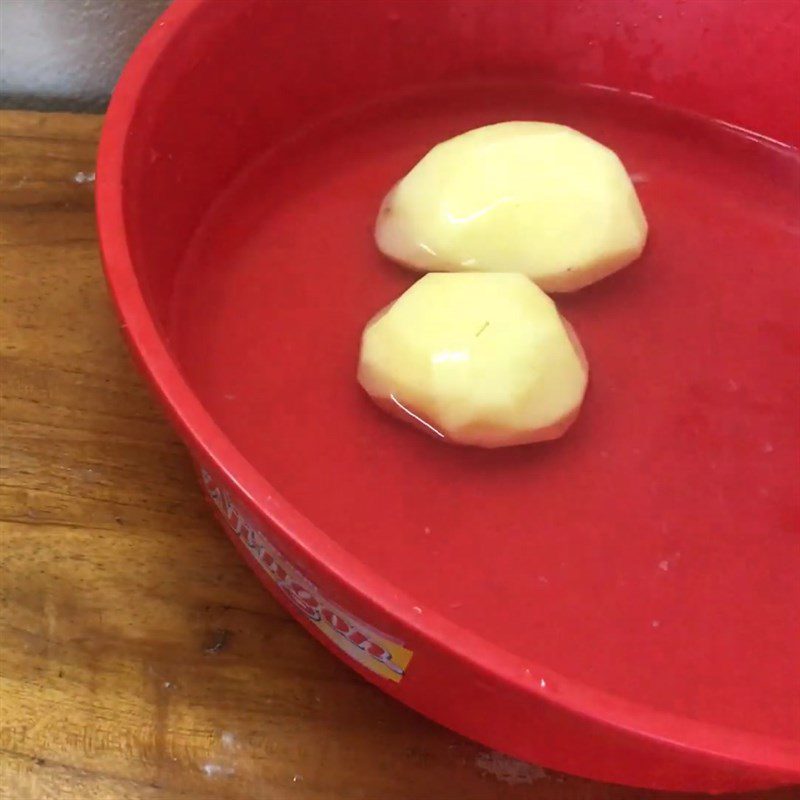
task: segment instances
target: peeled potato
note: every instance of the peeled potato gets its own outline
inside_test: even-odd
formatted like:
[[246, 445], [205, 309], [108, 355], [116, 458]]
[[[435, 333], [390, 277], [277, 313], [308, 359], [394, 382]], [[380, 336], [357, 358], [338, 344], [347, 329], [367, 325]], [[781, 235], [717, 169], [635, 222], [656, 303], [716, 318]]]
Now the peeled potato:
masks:
[[584, 287], [629, 264], [643, 252], [648, 227], [631, 179], [615, 153], [587, 136], [562, 125], [537, 122], [507, 122], [475, 129], [437, 145], [395, 186], [383, 202], [374, 231], [379, 249], [390, 258], [420, 271], [495, 271], [524, 273], [547, 292], [570, 292]]
[[562, 435], [576, 418], [586, 389], [589, 370], [581, 346], [569, 325], [559, 314], [552, 300], [523, 275], [515, 273], [430, 273], [419, 280], [398, 299], [376, 315], [363, 332], [357, 380], [380, 407], [434, 435], [457, 443], [491, 448], [553, 439]]

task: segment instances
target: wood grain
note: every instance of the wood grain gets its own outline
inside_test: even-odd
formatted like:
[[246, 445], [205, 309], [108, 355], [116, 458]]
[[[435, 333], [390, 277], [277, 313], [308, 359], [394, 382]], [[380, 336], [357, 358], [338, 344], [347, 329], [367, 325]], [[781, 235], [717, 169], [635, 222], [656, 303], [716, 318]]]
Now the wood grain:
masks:
[[[411, 798], [415, 800], [623, 800], [656, 795], [552, 775], [484, 750], [427, 721], [367, 685], [313, 641], [264, 593], [209, 517], [183, 449], [142, 386], [123, 347], [102, 281], [95, 238], [92, 182], [75, 182], [76, 174], [93, 172], [100, 117], [7, 112], [0, 115], [0, 192], [2, 435], [0, 638], [0, 796], [9, 800], [168, 800]], [[799, 794], [786, 790], [757, 796], [788, 800]]]

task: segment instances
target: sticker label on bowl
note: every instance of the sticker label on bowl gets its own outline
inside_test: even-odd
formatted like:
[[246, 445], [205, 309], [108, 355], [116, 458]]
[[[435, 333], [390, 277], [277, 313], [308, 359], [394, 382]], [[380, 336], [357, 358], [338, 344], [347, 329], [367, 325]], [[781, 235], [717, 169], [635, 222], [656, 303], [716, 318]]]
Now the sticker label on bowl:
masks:
[[301, 614], [355, 661], [377, 674], [398, 683], [404, 675], [413, 654], [400, 643], [381, 633], [330, 601], [271, 543], [265, 533], [251, 522], [232, 499], [230, 491], [219, 484], [205, 468], [200, 469], [205, 492], [217, 508], [228, 528], [244, 545], [265, 573]]

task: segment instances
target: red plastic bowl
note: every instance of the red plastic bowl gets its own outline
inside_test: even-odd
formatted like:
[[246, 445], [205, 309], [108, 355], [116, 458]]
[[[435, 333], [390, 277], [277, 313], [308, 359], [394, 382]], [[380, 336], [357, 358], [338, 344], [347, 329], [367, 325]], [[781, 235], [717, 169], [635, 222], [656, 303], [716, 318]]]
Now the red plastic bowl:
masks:
[[[131, 59], [109, 109], [98, 163], [98, 217], [107, 277], [132, 347], [196, 460], [204, 487], [241, 556], [307, 629], [367, 679], [432, 719], [513, 756], [597, 779], [649, 787], [720, 791], [800, 782], [798, 456], [800, 445], [799, 154], [800, 133], [800, 4], [781, 0], [458, 1], [372, 0], [179, 0], [158, 22]], [[442, 445], [381, 414], [359, 391], [354, 376], [361, 326], [414, 278], [381, 258], [371, 239], [373, 220], [384, 192], [435, 142], [476, 125], [520, 117], [569, 123], [616, 149], [636, 181], [652, 232], [644, 258], [615, 277], [559, 302], [587, 348], [594, 376], [581, 418], [562, 441], [535, 447], [480, 451]]]

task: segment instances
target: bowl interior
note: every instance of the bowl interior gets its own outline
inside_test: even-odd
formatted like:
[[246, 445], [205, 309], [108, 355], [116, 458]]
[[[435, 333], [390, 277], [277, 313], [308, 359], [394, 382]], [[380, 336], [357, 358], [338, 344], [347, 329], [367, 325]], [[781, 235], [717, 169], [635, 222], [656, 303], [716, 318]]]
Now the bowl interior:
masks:
[[[721, 117], [780, 137], [791, 129], [769, 101], [787, 103], [771, 80], [783, 56], [770, 54], [754, 75], [704, 59], [739, 42], [712, 3], [639, 5], [551, 3], [472, 4], [362, 3], [304, 3], [275, 3], [206, 4], [165, 53], [126, 144], [128, 234], [139, 280], [157, 325], [194, 393], [237, 449], [283, 496], [330, 537], [418, 602], [504, 649], [572, 679], [632, 702], [727, 728], [791, 740], [800, 728], [800, 706], [785, 701], [797, 691], [800, 641], [790, 623], [800, 606], [798, 518], [800, 352], [797, 200], [800, 172], [798, 152], [710, 119]], [[361, 394], [354, 377], [361, 327], [415, 278], [377, 254], [370, 231], [382, 196], [434, 143], [471, 127], [505, 119], [540, 119], [573, 125], [616, 150], [636, 182], [652, 231], [644, 258], [621, 274], [559, 303], [587, 349], [593, 377], [581, 418], [565, 438], [553, 444], [491, 452], [444, 446], [383, 415]], [[680, 62], [700, 21], [696, 10], [711, 32], [689, 67]], [[735, 106], [725, 93], [739, 79], [760, 90], [760, 99]], [[624, 11], [620, 25], [602, 7]]]

